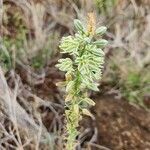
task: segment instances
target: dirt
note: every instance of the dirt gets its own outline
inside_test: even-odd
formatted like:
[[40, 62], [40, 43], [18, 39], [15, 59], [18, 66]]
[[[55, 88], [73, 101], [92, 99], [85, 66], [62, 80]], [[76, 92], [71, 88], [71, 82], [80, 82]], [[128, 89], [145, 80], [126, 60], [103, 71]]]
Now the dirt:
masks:
[[92, 110], [95, 115], [96, 119], [96, 125], [98, 129], [98, 142], [99, 144], [111, 149], [112, 150], [150, 150], [150, 113], [143, 109], [130, 105], [127, 101], [123, 100], [117, 100], [112, 97], [114, 96], [100, 96], [102, 97], [97, 97], [96, 104], [95, 108]]
[[[108, 148], [112, 150], [150, 150], [150, 112], [148, 111], [133, 105], [129, 104], [126, 100], [122, 99], [115, 99], [115, 96], [111, 95], [103, 95], [97, 94], [99, 95], [93, 95], [92, 98], [96, 102], [96, 106], [92, 108], [92, 112], [96, 119], [94, 121], [89, 118], [84, 117], [84, 119], [80, 125], [86, 128], [91, 128], [91, 131], [92, 130], [96, 127], [98, 130], [98, 138], [96, 142], [97, 143]], [[46, 77], [44, 84], [40, 85], [34, 87], [35, 90], [37, 95], [42, 98], [44, 97], [48, 100], [49, 95], [52, 95], [54, 101], [57, 102], [57, 99], [55, 95], [60, 95], [60, 96], [62, 100], [62, 94], [54, 85], [55, 82], [59, 80], [59, 78], [63, 78], [60, 76], [58, 77], [53, 75], [54, 71], [53, 72], [51, 68], [51, 73], [49, 73]], [[50, 125], [54, 116], [48, 111], [47, 115], [43, 118], [42, 117], [44, 125], [48, 128]], [[58, 110], [58, 111], [61, 116], [62, 112], [63, 111]], [[94, 132], [91, 132], [89, 136], [91, 137], [93, 133]], [[88, 141], [88, 137], [86, 140]]]

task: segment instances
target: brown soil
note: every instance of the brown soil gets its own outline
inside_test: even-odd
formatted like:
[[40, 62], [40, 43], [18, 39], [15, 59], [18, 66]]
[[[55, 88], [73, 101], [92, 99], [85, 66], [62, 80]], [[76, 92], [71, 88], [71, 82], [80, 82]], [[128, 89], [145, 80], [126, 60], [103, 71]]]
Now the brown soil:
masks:
[[[97, 127], [98, 131], [98, 138], [97, 143], [108, 148], [112, 150], [150, 150], [150, 112], [147, 111], [142, 108], [137, 107], [130, 104], [125, 100], [121, 99], [115, 99], [113, 95], [93, 95], [91, 99], [95, 99], [96, 105], [96, 106], [92, 108], [92, 112], [96, 119], [93, 121], [89, 118], [84, 117], [84, 119], [81, 124], [81, 126], [87, 127], [92, 129], [93, 131], [94, 127]], [[44, 84], [37, 86], [34, 87], [37, 95], [41, 97], [45, 97], [45, 99], [53, 99], [48, 97], [50, 96], [48, 95], [52, 95], [54, 101], [57, 102], [57, 98], [54, 96], [58, 94], [62, 99], [62, 95], [55, 85], [54, 83], [59, 80], [63, 76], [54, 76], [53, 74], [55, 71], [50, 70], [53, 71], [47, 75]], [[43, 118], [43, 122], [47, 129], [50, 125], [53, 117], [54, 117], [49, 111], [48, 114]], [[63, 111], [58, 110], [59, 114], [62, 115]], [[89, 136], [90, 139], [93, 133], [91, 132]], [[87, 135], [87, 139], [85, 141], [89, 140]], [[47, 80], [50, 79], [52, 80]]]
[[95, 113], [96, 119], [96, 125], [98, 129], [98, 140], [99, 144], [107, 147], [111, 149], [112, 150], [150, 150], [150, 113], [144, 110], [131, 105], [126, 101], [124, 100], [117, 100], [112, 97], [114, 96], [105, 96], [97, 98], [95, 107], [93, 110], [94, 115]]

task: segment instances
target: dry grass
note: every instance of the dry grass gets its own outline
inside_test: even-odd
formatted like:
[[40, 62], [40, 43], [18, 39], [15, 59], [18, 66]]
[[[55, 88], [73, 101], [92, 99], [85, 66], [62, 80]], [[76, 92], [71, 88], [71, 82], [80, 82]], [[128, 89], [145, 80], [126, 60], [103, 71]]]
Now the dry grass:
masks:
[[[11, 72], [10, 76], [13, 80], [14, 88], [10, 89], [7, 84], [6, 78], [5, 78], [2, 70], [0, 67], [0, 105], [2, 118], [1, 119], [1, 123], [0, 125], [2, 130], [1, 131], [1, 140], [0, 144], [1, 147], [6, 146], [8, 149], [15, 146], [17, 150], [18, 149], [24, 149], [24, 147], [27, 147], [34, 142], [35, 146], [34, 144], [35, 149], [38, 149], [40, 142], [45, 139], [48, 140], [48, 138], [51, 145], [55, 144], [50, 140], [54, 139], [53, 135], [50, 134], [44, 126], [41, 120], [40, 114], [39, 116], [37, 111], [36, 113], [35, 111], [36, 118], [36, 123], [33, 117], [34, 116], [29, 115], [23, 107], [18, 103], [17, 98], [19, 98], [26, 103], [26, 106], [28, 104], [27, 100], [23, 96], [23, 92], [25, 92], [21, 84], [18, 76], [13, 72]], [[36, 96], [36, 98], [33, 94], [30, 96], [34, 96], [37, 102], [38, 103], [42, 103], [43, 100], [42, 100]], [[51, 103], [47, 105], [50, 105], [52, 108]], [[26, 98], [28, 93], [27, 94], [26, 92]], [[35, 104], [34, 107], [36, 107]]]

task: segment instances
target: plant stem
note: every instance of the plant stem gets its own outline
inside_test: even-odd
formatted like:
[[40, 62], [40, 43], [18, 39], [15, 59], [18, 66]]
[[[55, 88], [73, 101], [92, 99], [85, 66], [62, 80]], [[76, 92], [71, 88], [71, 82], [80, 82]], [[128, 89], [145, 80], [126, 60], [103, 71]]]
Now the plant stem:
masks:
[[98, 91], [98, 83], [95, 82], [100, 79], [101, 75], [101, 71], [102, 65], [104, 61], [104, 53], [101, 49], [108, 43], [105, 39], [97, 40], [93, 37], [96, 35], [102, 35], [106, 31], [106, 27], [101, 27], [95, 30], [95, 18], [93, 14], [94, 13], [90, 13], [87, 28], [77, 19], [73, 22], [78, 32], [73, 36], [63, 37], [60, 46], [62, 53], [66, 53], [70, 54], [71, 58], [60, 59], [58, 64], [56, 66], [62, 71], [66, 71], [66, 81], [59, 84], [66, 87], [65, 110], [65, 115], [66, 119], [65, 130], [66, 135], [65, 136], [66, 143], [65, 148], [67, 150], [75, 150], [77, 145], [77, 141], [76, 139], [79, 134], [78, 130], [79, 124], [80, 119], [81, 121], [83, 114], [88, 116], [93, 117], [89, 110], [88, 111], [89, 106], [94, 106], [95, 104], [93, 100], [89, 98], [86, 92], [89, 89], [94, 91]]
[[[78, 70], [77, 70], [75, 78], [76, 78], [75, 84], [74, 87], [74, 94], [73, 98], [70, 102], [69, 107], [69, 109], [67, 113], [65, 113], [67, 119], [67, 123], [66, 128], [67, 126], [67, 132], [68, 136], [67, 137], [66, 150], [74, 150], [76, 146], [77, 142], [76, 144], [76, 138], [78, 134], [77, 128], [78, 126], [79, 120], [80, 122], [79, 113], [80, 113], [78, 110], [78, 114], [74, 113], [77, 111], [75, 106], [78, 105], [79, 101], [79, 88], [81, 83], [80, 82], [80, 74]], [[78, 116], [73, 116], [76, 114]]]

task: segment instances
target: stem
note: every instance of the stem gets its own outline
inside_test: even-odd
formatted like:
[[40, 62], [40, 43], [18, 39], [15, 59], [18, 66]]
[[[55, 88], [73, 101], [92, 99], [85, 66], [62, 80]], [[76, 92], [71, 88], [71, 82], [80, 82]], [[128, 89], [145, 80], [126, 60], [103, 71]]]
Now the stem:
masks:
[[76, 77], [76, 81], [74, 87], [74, 94], [73, 98], [70, 102], [69, 107], [69, 109], [67, 113], [65, 113], [67, 119], [67, 123], [66, 128], [67, 126], [67, 132], [68, 136], [67, 137], [66, 150], [74, 150], [76, 146], [77, 142], [76, 144], [76, 138], [78, 134], [77, 128], [78, 126], [78, 124], [80, 120], [79, 114], [76, 115], [78, 116], [74, 116], [76, 113], [75, 114], [76, 110], [75, 105], [78, 105], [79, 99], [79, 88], [81, 83], [80, 82], [80, 74], [78, 70], [76, 73], [75, 79]]
[[[80, 88], [81, 83], [80, 76], [80, 72], [78, 71], [78, 67], [77, 65], [75, 70], [76, 70], [74, 78], [75, 79], [75, 83], [73, 91], [74, 91], [74, 95], [73, 98], [70, 103], [69, 108], [69, 113], [65, 114], [67, 119], [67, 131], [68, 135], [67, 139], [66, 150], [75, 150], [76, 144], [77, 144], [76, 141], [76, 136], [77, 138], [79, 131], [78, 133], [77, 129], [80, 119], [80, 109], [78, 113], [78, 114], [74, 113], [76, 112], [75, 107], [75, 105], [78, 105], [79, 107], [79, 97], [80, 99], [82, 95], [83, 94], [79, 92], [81, 91]], [[87, 45], [85, 45], [81, 48], [79, 48], [81, 52], [80, 55], [80, 57], [85, 54], [84, 53], [85, 47]], [[74, 116], [74, 114], [75, 114], [78, 116]], [[70, 116], [67, 115], [69, 114]]]
[[63, 86], [66, 86], [67, 96], [66, 94], [65, 104], [66, 108], [65, 109], [66, 124], [65, 129], [67, 135], [65, 135], [66, 144], [65, 146], [66, 150], [75, 150], [77, 145], [77, 143], [76, 139], [79, 134], [78, 130], [77, 129], [79, 126], [79, 122], [82, 118], [82, 115], [86, 115], [92, 117], [94, 117], [93, 116], [88, 109], [88, 106], [93, 106], [95, 105], [94, 101], [89, 98], [88, 97], [86, 93], [87, 89], [88, 90], [98, 91], [98, 85], [96, 82], [101, 76], [101, 69], [100, 71], [98, 70], [102, 68], [102, 63], [104, 59], [103, 55], [103, 51], [100, 49], [103, 47], [107, 44], [107, 41], [103, 39], [99, 40], [97, 40], [93, 37], [96, 35], [102, 35], [105, 31], [106, 33], [106, 27], [101, 27], [96, 30], [95, 29], [95, 21], [94, 14], [90, 12], [89, 17], [89, 22], [87, 27], [87, 31], [86, 29], [79, 20], [76, 19], [74, 22], [75, 28], [76, 28], [78, 32], [73, 36], [63, 37], [60, 46], [61, 50], [62, 48], [63, 53], [67, 53], [74, 57], [62, 59], [60, 59], [58, 64], [56, 65], [61, 71], [65, 71], [66, 73], [66, 82], [59, 84]]

